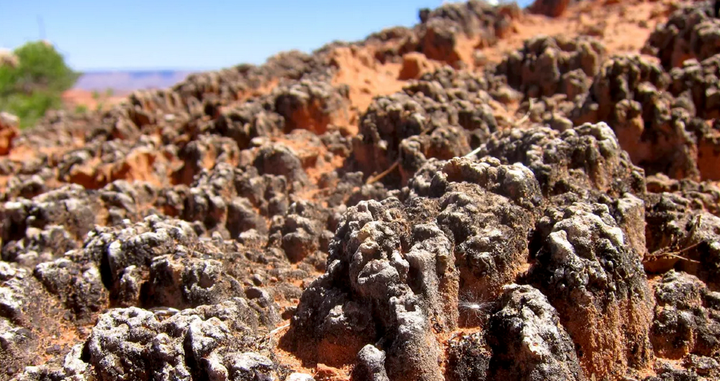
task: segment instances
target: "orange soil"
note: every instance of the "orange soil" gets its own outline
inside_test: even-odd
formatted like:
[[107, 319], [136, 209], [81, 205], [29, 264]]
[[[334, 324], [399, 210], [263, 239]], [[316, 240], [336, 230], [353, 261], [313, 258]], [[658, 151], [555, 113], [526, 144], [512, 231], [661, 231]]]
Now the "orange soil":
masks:
[[392, 94], [401, 90], [405, 82], [398, 79], [402, 64], [396, 63], [390, 63], [382, 64], [375, 59], [370, 49], [344, 47], [335, 49], [334, 53], [333, 62], [339, 68], [332, 85], [348, 85], [350, 89], [350, 99], [358, 114], [364, 112], [372, 101], [373, 97]]
[[[501, 40], [495, 45], [481, 50], [489, 63], [499, 63], [505, 55], [522, 47], [525, 40], [539, 35], [575, 37], [582, 35], [591, 35], [601, 41], [605, 46], [609, 55], [620, 53], [638, 53], [652, 31], [658, 23], [665, 20], [657, 15], [667, 15], [670, 2], [665, 1], [645, 2], [641, 0], [635, 0], [616, 4], [606, 5], [599, 1], [581, 2], [570, 6], [564, 15], [554, 18], [538, 15], [527, 14], [515, 22], [514, 27], [516, 32]], [[479, 38], [459, 45], [462, 49], [473, 49], [480, 42]], [[460, 57], [472, 57], [472, 51], [460, 51]]]

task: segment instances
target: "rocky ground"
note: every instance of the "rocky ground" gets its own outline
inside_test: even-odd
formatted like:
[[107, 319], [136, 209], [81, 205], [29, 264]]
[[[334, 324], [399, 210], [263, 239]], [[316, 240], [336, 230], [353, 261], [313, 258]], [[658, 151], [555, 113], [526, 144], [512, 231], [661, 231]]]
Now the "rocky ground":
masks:
[[54, 113], [33, 129], [18, 133], [11, 115], [0, 117], [0, 241], [0, 379], [35, 380], [639, 380], [720, 380], [720, 150], [720, 20], [713, 18], [710, 1], [602, 1], [541, 1], [526, 12], [511, 4], [493, 7], [477, 1], [421, 11], [416, 27], [384, 30], [356, 43], [332, 43], [310, 55], [294, 52], [278, 54], [265, 64], [194, 75], [172, 89], [135, 93], [107, 111], [81, 115]]

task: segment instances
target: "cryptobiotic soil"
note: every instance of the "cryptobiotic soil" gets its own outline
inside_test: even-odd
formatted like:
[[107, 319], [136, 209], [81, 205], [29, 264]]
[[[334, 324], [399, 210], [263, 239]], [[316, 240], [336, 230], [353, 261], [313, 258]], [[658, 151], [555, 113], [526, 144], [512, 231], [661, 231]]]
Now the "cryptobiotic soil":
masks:
[[0, 379], [49, 380], [720, 380], [720, 127], [720, 20], [713, 18], [710, 1], [541, 1], [528, 11], [509, 5], [492, 6], [473, 0], [421, 11], [417, 26], [384, 30], [356, 43], [332, 43], [311, 54], [284, 52], [262, 64], [194, 75], [171, 89], [137, 92], [109, 110], [81, 115], [53, 113], [32, 129], [18, 133], [11, 115], [0, 117], [0, 239]]

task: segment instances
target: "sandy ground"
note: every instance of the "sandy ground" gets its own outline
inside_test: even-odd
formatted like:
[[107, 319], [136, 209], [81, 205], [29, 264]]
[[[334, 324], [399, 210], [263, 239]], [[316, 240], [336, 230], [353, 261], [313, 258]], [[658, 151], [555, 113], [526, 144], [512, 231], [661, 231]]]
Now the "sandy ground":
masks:
[[119, 93], [113, 92], [113, 95], [108, 95], [102, 92], [95, 93], [91, 91], [78, 89], [72, 89], [63, 93], [62, 97], [65, 108], [71, 111], [76, 111], [80, 107], [90, 111], [101, 109], [107, 109], [123, 101], [129, 93], [127, 92]]

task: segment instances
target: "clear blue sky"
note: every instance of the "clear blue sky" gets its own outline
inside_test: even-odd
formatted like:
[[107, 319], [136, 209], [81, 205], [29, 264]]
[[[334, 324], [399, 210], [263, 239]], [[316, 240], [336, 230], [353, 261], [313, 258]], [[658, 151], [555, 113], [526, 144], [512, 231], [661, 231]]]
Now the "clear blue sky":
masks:
[[[110, 69], [214, 69], [242, 63], [261, 63], [268, 57], [280, 51], [297, 49], [309, 52], [333, 40], [354, 41], [387, 27], [399, 25], [410, 26], [418, 22], [417, 10], [424, 7], [434, 8], [442, 4], [442, 0], [270, 0], [250, 1], [194, 0], [0, 0], [0, 47], [11, 49], [41, 37], [41, 23], [45, 38], [53, 42], [73, 68], [84, 71]], [[525, 6], [529, 0], [518, 2]]]

